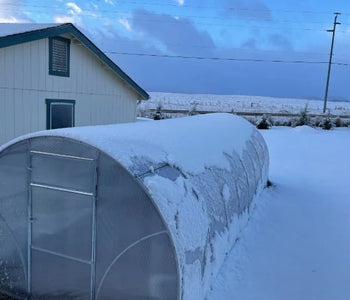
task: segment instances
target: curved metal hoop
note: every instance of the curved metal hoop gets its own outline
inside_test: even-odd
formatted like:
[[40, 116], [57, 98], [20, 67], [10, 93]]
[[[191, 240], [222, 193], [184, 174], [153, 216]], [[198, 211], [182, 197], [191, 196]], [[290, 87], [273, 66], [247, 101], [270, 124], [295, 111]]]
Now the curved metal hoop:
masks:
[[117, 255], [106, 270], [99, 284], [96, 295], [96, 299], [98, 299], [103, 283], [114, 264], [118, 261], [118, 259], [122, 256], [129, 250], [142, 242], [143, 242], [153, 237], [163, 234], [167, 234], [167, 231], [163, 230], [165, 231], [160, 231], [143, 237], [139, 239], [125, 248], [121, 253]]

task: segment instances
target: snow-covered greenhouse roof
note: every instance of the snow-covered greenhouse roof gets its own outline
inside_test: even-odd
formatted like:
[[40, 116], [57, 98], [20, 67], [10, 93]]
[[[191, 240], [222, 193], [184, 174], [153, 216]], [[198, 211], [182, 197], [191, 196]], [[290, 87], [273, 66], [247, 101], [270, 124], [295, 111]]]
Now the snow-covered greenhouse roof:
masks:
[[[171, 299], [203, 299], [225, 258], [238, 236], [240, 229], [246, 222], [251, 202], [266, 184], [268, 169], [268, 152], [261, 134], [247, 121], [231, 114], [212, 114], [160, 121], [64, 129], [35, 133], [15, 140], [0, 149], [0, 178], [6, 175], [7, 181], [0, 191], [0, 213], [4, 218], [7, 228], [17, 227], [11, 232], [21, 244], [15, 252], [20, 252], [25, 276], [13, 277], [7, 285], [24, 293], [30, 291], [37, 295], [57, 293], [76, 293], [84, 298], [89, 294], [91, 299], [102, 299], [107, 296], [135, 299], [138, 290], [144, 296]], [[36, 272], [52, 272], [36, 267], [35, 263], [25, 264], [28, 257], [53, 267], [63, 258], [70, 259], [76, 263], [84, 261], [93, 266], [88, 287], [81, 283], [73, 287], [68, 286], [61, 273], [57, 284], [50, 284], [42, 278], [36, 278]], [[11, 210], [11, 194], [19, 195], [21, 191], [11, 191], [16, 186], [23, 186], [22, 194], [26, 194], [28, 181], [32, 208], [21, 224], [19, 216], [7, 217], [18, 212]], [[90, 211], [83, 200], [69, 201], [66, 206], [52, 209], [45, 199], [61, 199], [61, 193], [82, 197], [92, 197], [94, 210]], [[84, 283], [83, 270], [68, 264], [67, 270]], [[79, 239], [68, 239], [74, 235], [76, 223], [82, 232], [88, 228], [94, 228]], [[31, 241], [25, 240], [28, 225], [26, 218], [35, 220], [29, 228]], [[83, 254], [75, 249], [84, 245], [93, 249]], [[24, 206], [24, 216], [28, 207], [13, 195], [17, 207]], [[63, 218], [68, 221], [66, 225], [51, 224], [52, 220], [58, 221]], [[0, 250], [0, 258], [11, 253], [11, 248]], [[67, 247], [63, 249], [59, 241], [67, 239]], [[13, 217], [23, 226], [13, 225]], [[62, 215], [57, 216], [57, 211], [62, 211]], [[44, 212], [49, 212], [50, 219]]]

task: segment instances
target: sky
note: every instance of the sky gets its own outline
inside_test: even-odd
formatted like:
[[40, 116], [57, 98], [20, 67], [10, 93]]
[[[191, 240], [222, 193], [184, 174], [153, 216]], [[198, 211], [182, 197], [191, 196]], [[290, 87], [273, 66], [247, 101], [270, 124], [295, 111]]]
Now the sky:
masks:
[[148, 91], [190, 93], [233, 94], [324, 99], [325, 89], [332, 33], [325, 31], [333, 28], [334, 12], [340, 12], [335, 38], [333, 61], [329, 91], [329, 99], [350, 101], [350, 1], [346, 0], [327, 1], [323, 0], [165, 0], [97, 0], [93, 1], [79, 0], [0, 0], [0, 22], [73, 23], [143, 88]]

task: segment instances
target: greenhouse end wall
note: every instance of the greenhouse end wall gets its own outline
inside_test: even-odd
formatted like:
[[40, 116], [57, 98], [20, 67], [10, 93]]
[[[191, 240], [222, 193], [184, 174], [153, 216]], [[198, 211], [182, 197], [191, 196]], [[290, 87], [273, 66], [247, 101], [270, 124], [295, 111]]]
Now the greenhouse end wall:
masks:
[[168, 232], [157, 210], [141, 186], [123, 167], [110, 157], [94, 148], [72, 140], [55, 137], [45, 137], [26, 140], [13, 145], [0, 154], [0, 293], [12, 296], [16, 299], [27, 299], [28, 295], [35, 299], [178, 299], [178, 275], [176, 257]]
[[230, 114], [213, 114], [180, 119], [107, 126], [86, 127], [40, 132], [18, 139], [0, 149], [0, 244], [5, 246], [0, 248], [0, 293], [11, 295], [18, 299], [60, 299], [169, 299], [204, 300], [227, 255], [235, 243], [248, 219], [250, 207], [267, 182], [269, 158], [266, 145], [261, 135], [250, 123]]

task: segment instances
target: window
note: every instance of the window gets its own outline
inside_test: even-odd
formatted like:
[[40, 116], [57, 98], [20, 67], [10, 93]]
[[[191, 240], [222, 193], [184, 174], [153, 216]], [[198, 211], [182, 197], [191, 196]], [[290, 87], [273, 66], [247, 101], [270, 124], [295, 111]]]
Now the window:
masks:
[[53, 129], [70, 127], [74, 127], [75, 119], [75, 100], [70, 100], [50, 99], [46, 99], [47, 113], [47, 129]]
[[49, 38], [49, 74], [52, 75], [68, 77], [70, 76], [70, 40], [65, 38], [59, 37]]

